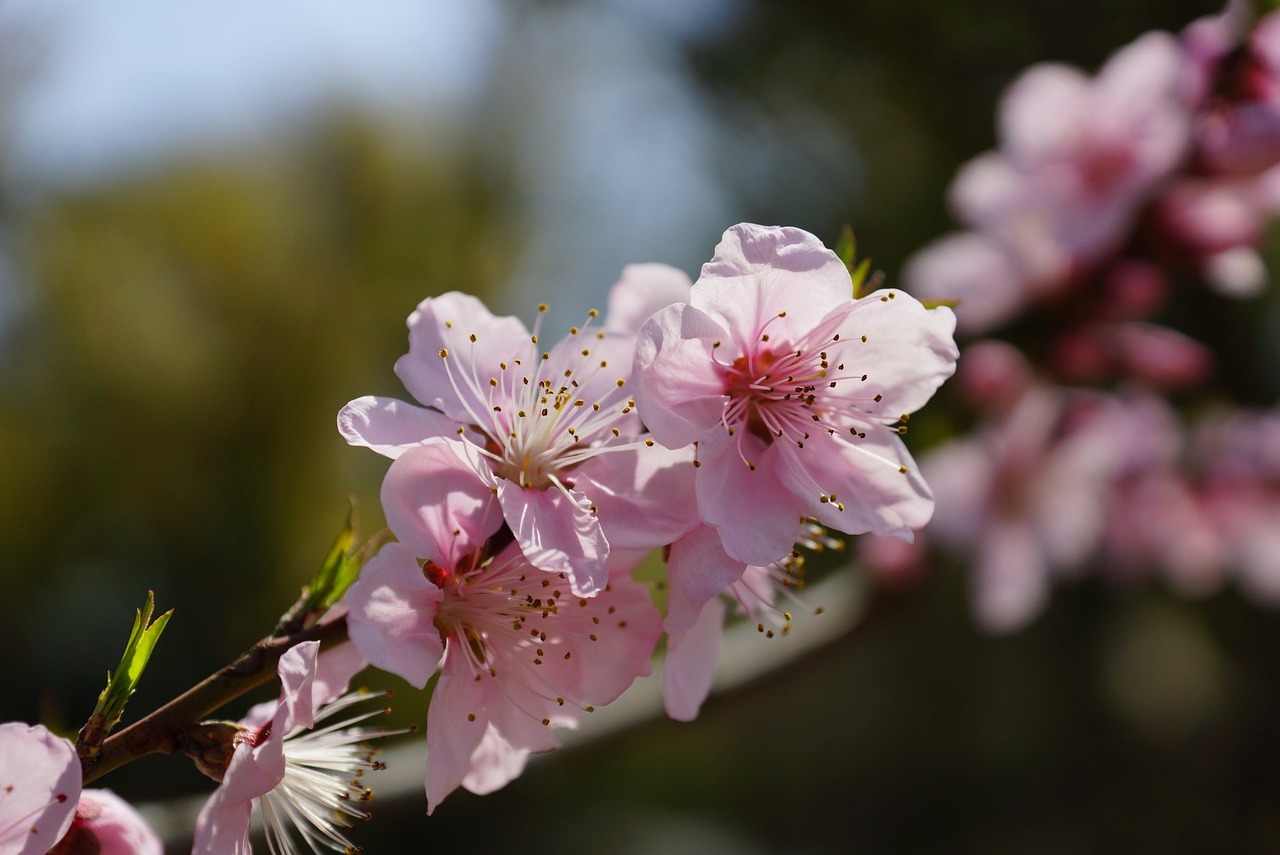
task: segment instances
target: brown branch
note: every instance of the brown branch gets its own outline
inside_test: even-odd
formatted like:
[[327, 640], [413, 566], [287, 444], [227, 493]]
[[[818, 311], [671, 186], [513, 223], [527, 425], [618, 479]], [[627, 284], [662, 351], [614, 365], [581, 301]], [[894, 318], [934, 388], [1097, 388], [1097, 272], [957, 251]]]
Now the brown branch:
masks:
[[274, 677], [279, 659], [289, 649], [302, 642], [315, 640], [332, 643], [348, 639], [345, 615], [333, 621], [317, 624], [288, 635], [271, 635], [259, 641], [234, 661], [178, 697], [104, 741], [96, 759], [84, 763], [84, 783], [88, 783], [137, 758], [152, 753], [173, 753], [179, 750], [178, 739], [183, 732], [222, 706]]

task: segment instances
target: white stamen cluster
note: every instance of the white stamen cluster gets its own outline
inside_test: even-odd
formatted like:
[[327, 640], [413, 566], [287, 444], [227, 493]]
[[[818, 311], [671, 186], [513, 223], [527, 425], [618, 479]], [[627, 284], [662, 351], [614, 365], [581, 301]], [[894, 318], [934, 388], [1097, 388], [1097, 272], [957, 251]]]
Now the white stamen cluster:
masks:
[[353, 727], [359, 722], [390, 711], [386, 709], [368, 711], [321, 727], [321, 722], [352, 706], [386, 694], [351, 693], [317, 710], [314, 729], [299, 729], [284, 738], [285, 775], [281, 783], [260, 798], [268, 849], [275, 855], [296, 853], [294, 831], [314, 854], [325, 850], [347, 853], [362, 852], [341, 831], [351, 828], [355, 819], [367, 820], [370, 816], [363, 806], [373, 798], [373, 792], [359, 781], [365, 771], [385, 768], [373, 759], [377, 751], [366, 744], [371, 740], [407, 731]]
[[[583, 328], [571, 327], [569, 337], [583, 342], [568, 365], [538, 349], [538, 332], [547, 307], [541, 304], [527, 354], [491, 367], [496, 373], [483, 378], [475, 364], [476, 333], [467, 335], [472, 349], [465, 369], [447, 348], [439, 350], [451, 384], [471, 419], [470, 428], [482, 433], [481, 452], [493, 461], [496, 474], [523, 487], [565, 489], [564, 473], [600, 453], [634, 447], [635, 443], [619, 441], [622, 433], [618, 425], [636, 406], [625, 390], [627, 379], [620, 373], [597, 399], [588, 401], [586, 389], [595, 387], [601, 373], [611, 370], [608, 360], [595, 355], [591, 341], [604, 341], [607, 333], [589, 330], [598, 313], [592, 309]], [[453, 321], [445, 321], [446, 328], [453, 329]], [[459, 428], [459, 435], [465, 435], [467, 428]]]

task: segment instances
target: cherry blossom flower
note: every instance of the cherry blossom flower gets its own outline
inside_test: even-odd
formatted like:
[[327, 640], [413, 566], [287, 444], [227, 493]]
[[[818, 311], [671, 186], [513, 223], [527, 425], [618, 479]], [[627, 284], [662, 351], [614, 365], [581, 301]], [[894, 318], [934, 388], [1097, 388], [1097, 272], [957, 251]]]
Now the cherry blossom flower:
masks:
[[72, 743], [53, 734], [42, 726], [12, 722], [0, 724], [0, 855], [43, 855], [66, 833], [72, 822], [81, 791], [81, 766]]
[[947, 309], [928, 310], [904, 293], [886, 289], [853, 301], [851, 280], [843, 263], [813, 236], [797, 229], [740, 224], [727, 231], [685, 304], [672, 305], [655, 314], [640, 330], [636, 351], [637, 403], [655, 439], [672, 449], [697, 442], [696, 502], [699, 519], [713, 529], [724, 555], [715, 555], [705, 532], [694, 530], [681, 539], [719, 567], [716, 585], [679, 579], [678, 542], [672, 549], [672, 592], [697, 589], [678, 628], [687, 628], [709, 598], [736, 579], [745, 565], [766, 566], [790, 553], [807, 519], [846, 533], [874, 532], [908, 538], [929, 520], [933, 499], [899, 436], [898, 422], [924, 404], [953, 369], [957, 353], [952, 337], [955, 316]]
[[[619, 548], [650, 548], [670, 542], [683, 528], [662, 527], [665, 491], [633, 490], [634, 484], [611, 479], [688, 464], [688, 457], [656, 446], [643, 436], [628, 386], [635, 330], [642, 315], [682, 294], [682, 274], [664, 265], [639, 265], [628, 268], [610, 296], [611, 314], [601, 331], [591, 310], [586, 323], [545, 352], [538, 343], [544, 305], [532, 333], [516, 318], [493, 316], [477, 298], [453, 292], [424, 300], [409, 318], [410, 351], [396, 363], [396, 372], [413, 395], [431, 410], [386, 398], [366, 397], [350, 402], [338, 415], [339, 430], [351, 444], [367, 446], [392, 458], [432, 437], [459, 435], [477, 444], [497, 478], [498, 498], [508, 523], [531, 564], [548, 572], [565, 574], [574, 593], [587, 597], [604, 586], [610, 543]], [[645, 513], [635, 514], [637, 504], [644, 503]]]
[[285, 652], [277, 666], [283, 690], [279, 702], [256, 705], [240, 724], [214, 722], [198, 725], [188, 736], [187, 752], [207, 774], [222, 782], [198, 816], [193, 853], [250, 855], [249, 823], [255, 806], [262, 811], [268, 846], [273, 853], [295, 852], [295, 833], [310, 850], [356, 851], [344, 832], [353, 819], [368, 818], [362, 807], [372, 794], [356, 780], [365, 770], [379, 768], [365, 743], [389, 732], [355, 727], [357, 723], [384, 710], [366, 712], [330, 724], [328, 720], [373, 696], [356, 693], [340, 697], [351, 677], [366, 665], [352, 645], [343, 645], [319, 656], [319, 642], [303, 642]]
[[557, 747], [553, 727], [575, 727], [584, 713], [613, 700], [638, 677], [648, 673], [651, 654], [661, 631], [660, 617], [644, 588], [626, 578], [615, 578], [589, 599], [574, 595], [564, 574], [547, 574], [532, 566], [517, 544], [503, 545], [503, 509], [493, 495], [480, 449], [469, 443], [435, 438], [406, 451], [393, 461], [382, 486], [382, 501], [389, 525], [399, 542], [386, 545], [369, 561], [346, 596], [350, 637], [372, 664], [423, 688], [439, 670], [427, 720], [428, 763], [425, 784], [429, 813], [460, 784], [474, 793], [490, 793], [521, 773], [528, 754]]
[[163, 855], [163, 846], [159, 838], [138, 812], [129, 804], [109, 790], [94, 789], [82, 792], [69, 830], [48, 855], [79, 855], [84, 852], [99, 855]]

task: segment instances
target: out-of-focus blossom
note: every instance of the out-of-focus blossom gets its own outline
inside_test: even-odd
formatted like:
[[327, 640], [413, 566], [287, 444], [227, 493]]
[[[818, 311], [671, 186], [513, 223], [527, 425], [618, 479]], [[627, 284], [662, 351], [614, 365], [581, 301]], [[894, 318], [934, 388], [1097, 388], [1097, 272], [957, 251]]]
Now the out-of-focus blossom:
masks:
[[962, 219], [1020, 252], [1022, 247], [1044, 244], [1061, 252], [1061, 267], [1033, 265], [1033, 281], [1096, 261], [1126, 237], [1138, 211], [1159, 183], [1179, 167], [1189, 142], [1190, 118], [1186, 101], [1187, 74], [1184, 55], [1176, 39], [1166, 33], [1149, 33], [1117, 52], [1092, 79], [1075, 68], [1049, 63], [1032, 66], [1006, 91], [999, 108], [1000, 151], [982, 156], [960, 172], [952, 187], [951, 201]]
[[88, 852], [97, 855], [163, 855], [163, 846], [159, 838], [138, 812], [129, 804], [109, 790], [84, 790], [81, 795], [70, 829], [48, 855], [83, 855]]
[[367, 664], [349, 643], [320, 655], [318, 642], [304, 642], [286, 651], [277, 664], [282, 689], [280, 701], [256, 705], [238, 725], [216, 721], [195, 727], [190, 738], [198, 741], [213, 761], [200, 764], [201, 769], [222, 782], [198, 816], [193, 852], [202, 855], [250, 855], [249, 828], [252, 811], [260, 807], [269, 846], [273, 852], [295, 852], [295, 834], [312, 850], [355, 851], [345, 832], [353, 820], [369, 817], [363, 806], [372, 794], [358, 779], [366, 770], [378, 768], [366, 743], [388, 732], [358, 728], [355, 724], [383, 710], [358, 714], [334, 724], [328, 720], [371, 697], [357, 693], [341, 697], [351, 677]]
[[1106, 531], [1108, 502], [1116, 480], [1176, 455], [1177, 428], [1167, 408], [1154, 398], [1126, 399], [1033, 386], [1004, 417], [979, 429], [974, 435], [945, 444], [922, 459], [922, 469], [935, 491], [937, 510], [929, 529], [930, 541], [939, 548], [971, 557], [975, 615], [982, 627], [994, 632], [1012, 631], [1025, 625], [1042, 609], [1054, 580], [1078, 575], [1099, 549]]
[[[736, 579], [728, 567], [765, 566], [786, 556], [800, 537], [806, 518], [843, 533], [874, 532], [908, 538], [929, 519], [933, 507], [929, 491], [900, 439], [897, 422], [923, 405], [955, 368], [954, 317], [948, 309], [929, 310], [900, 291], [884, 290], [853, 301], [851, 279], [843, 263], [814, 236], [796, 229], [741, 224], [727, 231], [691, 292], [690, 302], [662, 309], [641, 328], [636, 354], [637, 402], [655, 439], [673, 449], [697, 442], [697, 515], [713, 532], [696, 529], [672, 546], [670, 629], [687, 629], [710, 597]], [[689, 585], [679, 577], [709, 563], [724, 570], [719, 585]], [[696, 588], [696, 596], [680, 605], [675, 598]], [[686, 547], [698, 560], [679, 560]]]
[[67, 831], [71, 824], [81, 792], [81, 766], [72, 743], [53, 734], [42, 726], [12, 722], [0, 724], [0, 855], [44, 855]]
[[636, 328], [645, 313], [683, 295], [687, 277], [664, 265], [639, 265], [629, 268], [610, 296], [612, 314], [598, 330], [593, 309], [586, 323], [546, 351], [538, 344], [544, 305], [531, 333], [517, 318], [494, 316], [477, 298], [454, 292], [424, 300], [409, 317], [410, 347], [394, 368], [408, 390], [429, 409], [373, 395], [350, 402], [338, 415], [339, 430], [347, 440], [393, 458], [431, 438], [457, 435], [473, 442], [490, 463], [504, 516], [531, 564], [547, 572], [565, 574], [574, 593], [587, 597], [605, 586], [610, 545], [627, 549], [650, 548], [671, 542], [685, 526], [683, 518], [671, 528], [671, 506], [654, 490], [632, 491], [634, 474], [687, 465], [689, 456], [660, 447], [643, 437], [628, 386]]
[[491, 539], [503, 527], [503, 513], [486, 478], [486, 466], [476, 445], [436, 438], [406, 451], [394, 460], [383, 483], [382, 500], [388, 523], [400, 542], [383, 546], [347, 594], [349, 635], [371, 663], [422, 688], [439, 671], [428, 714], [426, 788], [429, 812], [460, 784], [475, 793], [490, 793], [521, 773], [528, 753], [556, 748], [553, 727], [575, 727], [585, 712], [615, 699], [635, 678], [649, 673], [650, 658], [661, 631], [661, 618], [644, 588], [623, 575], [589, 598], [574, 596], [564, 575], [548, 574], [532, 566], [517, 544], [493, 547]]

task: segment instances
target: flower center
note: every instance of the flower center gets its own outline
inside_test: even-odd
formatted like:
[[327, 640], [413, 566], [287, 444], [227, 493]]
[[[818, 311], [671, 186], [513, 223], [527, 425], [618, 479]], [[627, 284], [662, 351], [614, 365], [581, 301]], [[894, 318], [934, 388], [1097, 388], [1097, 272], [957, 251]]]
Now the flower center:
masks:
[[[470, 371], [462, 369], [446, 348], [440, 352], [452, 383], [471, 418], [470, 428], [482, 434], [481, 450], [493, 463], [495, 474], [520, 486], [540, 489], [563, 485], [559, 476], [597, 454], [630, 446], [614, 441], [621, 437], [620, 423], [636, 406], [625, 390], [626, 377], [610, 375], [610, 362], [603, 352], [606, 333], [590, 330], [597, 313], [592, 309], [583, 328], [571, 327], [569, 336], [552, 351], [538, 351], [538, 333], [546, 306], [541, 304], [527, 355], [498, 363], [497, 373], [482, 381], [472, 358]], [[468, 336], [474, 357], [475, 334]]]

